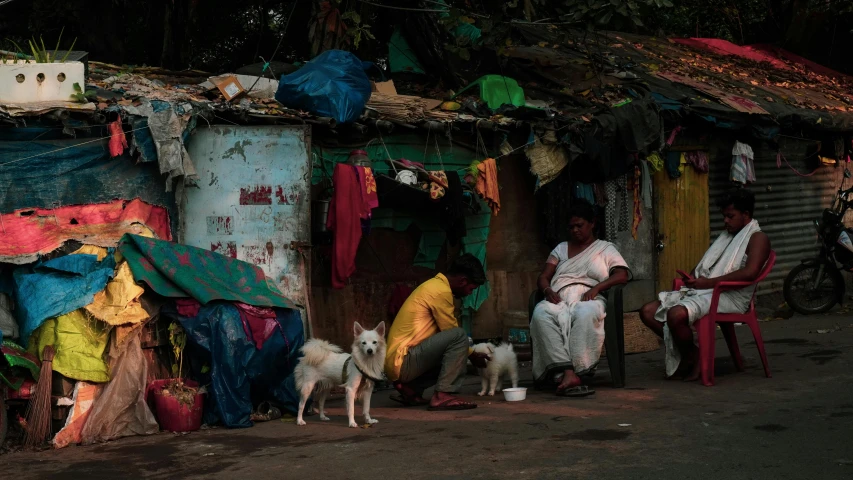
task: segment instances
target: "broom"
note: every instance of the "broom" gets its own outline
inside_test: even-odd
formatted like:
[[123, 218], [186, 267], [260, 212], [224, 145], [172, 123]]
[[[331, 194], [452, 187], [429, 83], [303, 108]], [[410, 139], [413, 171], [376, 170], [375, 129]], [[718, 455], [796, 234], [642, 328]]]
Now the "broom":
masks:
[[36, 447], [46, 442], [49, 438], [51, 426], [51, 404], [52, 382], [52, 363], [55, 353], [53, 345], [49, 345], [44, 348], [42, 355], [43, 359], [35, 394], [30, 400], [26, 413], [27, 427], [24, 442], [25, 447]]

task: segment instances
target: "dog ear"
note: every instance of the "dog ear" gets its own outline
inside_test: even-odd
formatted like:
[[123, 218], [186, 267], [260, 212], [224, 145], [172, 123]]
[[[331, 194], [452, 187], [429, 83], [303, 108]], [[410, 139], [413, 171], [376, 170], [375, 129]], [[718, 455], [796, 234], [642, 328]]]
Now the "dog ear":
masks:
[[354, 334], [356, 337], [360, 336], [364, 331], [365, 330], [358, 322], [354, 322], [354, 328], [353, 326]]
[[376, 327], [375, 330], [377, 334], [381, 337], [385, 338], [386, 329], [384, 321], [380, 322]]

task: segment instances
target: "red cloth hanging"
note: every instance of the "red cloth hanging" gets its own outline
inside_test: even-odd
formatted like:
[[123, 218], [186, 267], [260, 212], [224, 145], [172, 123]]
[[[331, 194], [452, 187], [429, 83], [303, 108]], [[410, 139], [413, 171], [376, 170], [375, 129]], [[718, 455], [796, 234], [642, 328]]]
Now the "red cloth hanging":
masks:
[[333, 174], [334, 194], [331, 201], [327, 223], [327, 228], [333, 232], [332, 261], [332, 288], [340, 289], [345, 287], [346, 282], [355, 271], [355, 262], [356, 254], [362, 233], [361, 222], [361, 216], [364, 211], [364, 202], [362, 198], [362, 185], [359, 179], [358, 170], [354, 166], [341, 163], [336, 165]]
[[115, 157], [121, 155], [128, 146], [126, 136], [123, 130], [121, 117], [119, 116], [116, 120], [108, 125], [108, 130], [110, 133], [109, 148], [111, 157]]

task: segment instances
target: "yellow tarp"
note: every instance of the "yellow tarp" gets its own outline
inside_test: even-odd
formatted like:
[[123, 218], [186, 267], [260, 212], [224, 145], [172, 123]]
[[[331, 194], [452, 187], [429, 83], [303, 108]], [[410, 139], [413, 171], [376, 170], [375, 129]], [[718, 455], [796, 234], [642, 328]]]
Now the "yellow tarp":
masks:
[[144, 289], [135, 283], [130, 269], [126, 261], [122, 261], [117, 267], [115, 276], [106, 286], [104, 290], [95, 294], [93, 302], [84, 308], [96, 318], [112, 325], [119, 325], [143, 322], [149, 318], [149, 314], [144, 310], [139, 300], [140, 296], [144, 293]]
[[81, 308], [70, 313], [46, 320], [32, 335], [29, 347], [30, 353], [37, 354], [40, 358], [45, 346], [53, 345], [56, 353], [52, 366], [54, 370], [71, 379], [99, 383], [110, 381], [110, 372], [104, 354], [108, 344], [109, 326], [88, 314]]

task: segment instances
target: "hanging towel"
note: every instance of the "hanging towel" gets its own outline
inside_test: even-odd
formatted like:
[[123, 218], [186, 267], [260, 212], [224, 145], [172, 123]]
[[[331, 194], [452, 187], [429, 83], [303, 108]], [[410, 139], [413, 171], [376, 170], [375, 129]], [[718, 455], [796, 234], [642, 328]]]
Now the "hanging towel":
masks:
[[488, 158], [478, 165], [479, 174], [477, 178], [476, 189], [477, 193], [485, 200], [492, 211], [493, 215], [497, 215], [500, 210], [500, 198], [496, 163], [493, 158]]
[[708, 162], [708, 157], [707, 152], [703, 151], [692, 151], [686, 153], [687, 163], [691, 164], [697, 172], [704, 173], [708, 173], [709, 169]]
[[[436, 201], [444, 197], [446, 193], [445, 189], [439, 182], [433, 181], [429, 183], [430, 189], [430, 200]], [[440, 170], [431, 172], [434, 177], [443, 182], [446, 186], [448, 182], [447, 174], [443, 171]]]
[[588, 184], [580, 182], [576, 182], [574, 190], [575, 198], [584, 200], [591, 205], [595, 205], [596, 203], [595, 195], [593, 185]]
[[747, 144], [736, 141], [732, 151], [732, 162], [730, 176], [732, 181], [743, 184], [754, 183], [756, 180], [755, 176], [753, 159], [754, 157], [752, 148]]
[[331, 201], [327, 222], [327, 228], [333, 232], [332, 262], [332, 287], [338, 289], [344, 288], [346, 282], [355, 270], [355, 257], [362, 234], [361, 215], [364, 210], [364, 203], [362, 199], [362, 187], [359, 182], [357, 168], [351, 165], [340, 163], [335, 166], [333, 174], [334, 194]]
[[643, 207], [648, 209], [652, 207], [652, 186], [648, 163], [642, 160], [640, 163], [642, 169], [641, 186], [642, 199]]
[[370, 167], [357, 166], [360, 181], [362, 188], [362, 197], [364, 200], [364, 208], [361, 214], [361, 219], [368, 219], [372, 217], [372, 209], [378, 208], [379, 204], [376, 181], [373, 173]]
[[619, 210], [620, 210], [618, 226], [618, 232], [630, 231], [631, 219], [630, 206], [629, 206], [627, 182], [628, 175], [627, 174], [617, 178], [617, 186], [620, 202]]
[[650, 167], [653, 172], [658, 172], [664, 170], [664, 161], [658, 152], [653, 152], [646, 157], [646, 161], [648, 162]]
[[668, 175], [672, 178], [678, 178], [681, 176], [680, 165], [682, 156], [681, 152], [675, 151], [671, 151], [667, 153], [665, 167]]

